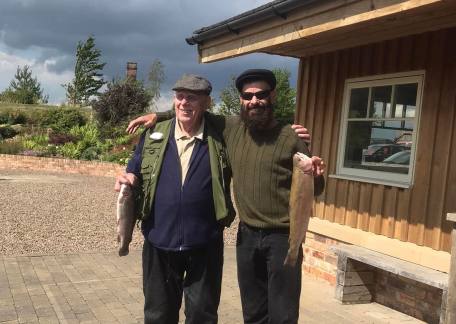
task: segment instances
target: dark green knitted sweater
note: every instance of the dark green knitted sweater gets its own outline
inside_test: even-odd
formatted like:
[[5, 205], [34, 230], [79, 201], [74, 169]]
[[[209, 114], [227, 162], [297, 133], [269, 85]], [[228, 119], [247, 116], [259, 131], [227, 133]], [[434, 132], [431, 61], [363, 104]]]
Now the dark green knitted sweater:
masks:
[[[251, 226], [261, 228], [284, 228], [289, 227], [289, 216], [288, 211], [293, 165], [292, 158], [295, 152], [300, 152], [311, 155], [305, 143], [299, 139], [290, 125], [280, 124], [269, 130], [253, 132], [249, 131], [238, 117], [225, 117], [223, 121], [218, 116], [210, 115], [209, 119], [219, 124], [219, 129], [223, 130], [223, 134], [226, 144], [233, 174], [233, 184], [235, 200], [240, 220]], [[317, 177], [315, 181], [315, 195], [320, 194], [324, 187], [324, 177]]]

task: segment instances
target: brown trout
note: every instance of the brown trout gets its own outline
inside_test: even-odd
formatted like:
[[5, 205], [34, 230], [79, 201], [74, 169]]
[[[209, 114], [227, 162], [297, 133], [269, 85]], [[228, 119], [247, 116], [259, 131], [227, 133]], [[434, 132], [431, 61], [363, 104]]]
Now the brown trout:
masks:
[[134, 199], [133, 192], [130, 186], [122, 183], [121, 187], [117, 202], [117, 240], [119, 244], [119, 251], [118, 249], [119, 256], [125, 256], [129, 254], [129, 245], [132, 239], [133, 232], [135, 223], [134, 206]]
[[293, 166], [292, 183], [290, 192], [289, 209], [290, 223], [289, 246], [288, 252], [284, 262], [284, 265], [295, 267], [301, 245], [305, 239], [310, 217], [312, 216], [314, 193], [314, 178], [312, 170], [312, 160], [304, 154], [298, 152], [293, 157]]

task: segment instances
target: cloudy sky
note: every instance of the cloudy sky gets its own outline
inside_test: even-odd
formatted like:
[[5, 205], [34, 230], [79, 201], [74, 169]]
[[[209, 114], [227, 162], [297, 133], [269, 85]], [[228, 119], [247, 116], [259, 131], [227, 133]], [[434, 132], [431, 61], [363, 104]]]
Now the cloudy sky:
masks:
[[225, 1], [201, 0], [0, 0], [0, 91], [6, 88], [14, 76], [17, 66], [30, 65], [45, 91], [50, 97], [50, 103], [61, 103], [65, 101], [65, 91], [60, 85], [72, 80], [75, 60], [75, 51], [77, 42], [86, 40], [89, 35], [94, 35], [97, 48], [102, 51], [102, 61], [107, 63], [103, 71], [106, 80], [125, 75], [126, 61], [138, 62], [139, 79], [144, 79], [151, 64], [157, 58], [165, 65], [166, 80], [162, 87], [162, 103], [167, 102], [171, 95], [170, 87], [183, 72], [204, 75], [213, 82], [216, 100], [219, 91], [227, 85], [231, 74], [235, 75], [247, 68], [258, 67], [284, 67], [293, 71], [292, 82], [294, 84], [297, 60], [284, 57], [256, 54], [209, 64], [198, 64], [196, 46], [190, 46], [185, 42], [185, 38], [191, 36], [193, 31], [257, 7], [270, 0], [233, 0]]

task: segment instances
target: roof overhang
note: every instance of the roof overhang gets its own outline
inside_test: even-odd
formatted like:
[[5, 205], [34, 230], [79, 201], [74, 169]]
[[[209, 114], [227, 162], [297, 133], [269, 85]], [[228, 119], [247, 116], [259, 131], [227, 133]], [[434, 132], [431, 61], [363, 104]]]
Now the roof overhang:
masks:
[[277, 0], [270, 3], [208, 27], [197, 30], [186, 41], [190, 44], [198, 44], [199, 62], [206, 63], [257, 52], [296, 57], [302, 57], [409, 35], [456, 26], [456, 0]]

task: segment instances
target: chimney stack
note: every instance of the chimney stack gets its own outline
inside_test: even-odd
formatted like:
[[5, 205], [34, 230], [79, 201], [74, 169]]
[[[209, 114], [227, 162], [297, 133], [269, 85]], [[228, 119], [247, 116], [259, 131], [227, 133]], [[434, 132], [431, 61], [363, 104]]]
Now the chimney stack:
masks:
[[137, 74], [137, 63], [133, 62], [127, 62], [127, 68], [126, 75], [127, 79], [136, 80]]

